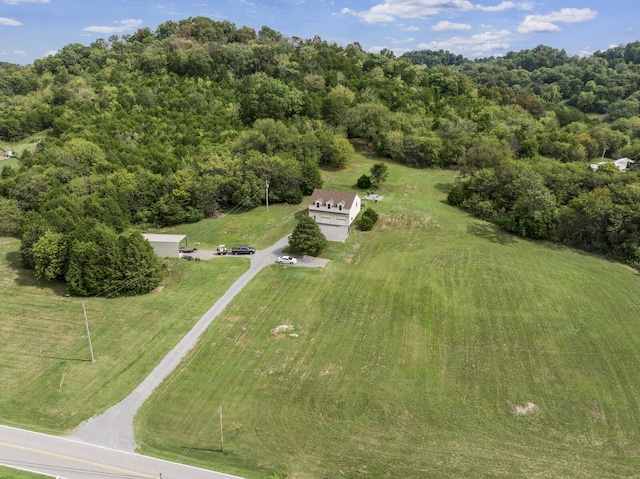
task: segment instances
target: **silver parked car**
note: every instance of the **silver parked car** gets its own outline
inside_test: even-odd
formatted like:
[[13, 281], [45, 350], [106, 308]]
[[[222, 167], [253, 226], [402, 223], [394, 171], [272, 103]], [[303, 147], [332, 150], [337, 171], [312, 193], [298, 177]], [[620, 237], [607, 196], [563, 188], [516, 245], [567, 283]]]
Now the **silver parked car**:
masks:
[[277, 258], [276, 263], [289, 264], [296, 264], [297, 262], [296, 258], [289, 256], [281, 256]]

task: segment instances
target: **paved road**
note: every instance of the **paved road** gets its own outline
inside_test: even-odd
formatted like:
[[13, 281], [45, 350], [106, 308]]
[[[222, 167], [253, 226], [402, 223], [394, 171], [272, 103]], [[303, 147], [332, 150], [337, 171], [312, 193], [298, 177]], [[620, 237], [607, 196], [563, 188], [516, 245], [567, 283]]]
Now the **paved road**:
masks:
[[65, 438], [47, 435], [0, 425], [0, 464], [25, 470], [46, 474], [56, 478], [75, 479], [112, 479], [116, 478], [171, 479], [231, 479], [237, 477], [229, 475], [140, 455], [87, 444]]
[[[100, 415], [86, 421], [79, 426], [71, 437], [87, 443], [130, 452], [134, 452], [136, 448], [133, 429], [133, 420], [136, 412], [153, 391], [178, 365], [184, 357], [195, 345], [198, 340], [218, 314], [220, 314], [232, 300], [253, 277], [263, 268], [274, 263], [276, 259], [288, 245], [288, 241], [285, 237], [269, 248], [261, 250], [250, 256], [251, 261], [250, 267], [201, 318], [192, 329], [162, 360], [156, 367], [129, 396]], [[324, 267], [328, 260], [306, 256], [300, 259], [296, 266]], [[231, 260], [233, 259], [219, 256], [220, 260]]]

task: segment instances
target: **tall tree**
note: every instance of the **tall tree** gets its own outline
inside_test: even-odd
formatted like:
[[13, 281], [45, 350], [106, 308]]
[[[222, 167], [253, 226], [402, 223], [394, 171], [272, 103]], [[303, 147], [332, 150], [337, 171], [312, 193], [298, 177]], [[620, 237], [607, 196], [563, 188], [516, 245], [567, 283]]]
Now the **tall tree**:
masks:
[[328, 242], [315, 220], [309, 216], [305, 214], [300, 219], [289, 239], [289, 243], [293, 250], [299, 253], [316, 256], [327, 246]]
[[384, 163], [380, 162], [373, 165], [370, 170], [370, 174], [371, 182], [374, 187], [379, 187], [387, 179], [388, 173], [388, 166]]

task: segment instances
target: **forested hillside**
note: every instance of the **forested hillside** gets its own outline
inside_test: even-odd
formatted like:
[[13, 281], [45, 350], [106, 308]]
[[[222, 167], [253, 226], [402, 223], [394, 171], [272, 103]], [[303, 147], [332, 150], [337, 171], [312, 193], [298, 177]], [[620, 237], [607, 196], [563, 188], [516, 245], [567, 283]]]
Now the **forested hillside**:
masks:
[[127, 294], [148, 291], [160, 281], [160, 268], [149, 248], [133, 231], [194, 221], [213, 216], [230, 207], [253, 207], [264, 201], [264, 183], [270, 181], [269, 201], [296, 203], [322, 183], [320, 168], [340, 168], [354, 152], [353, 144], [377, 150], [382, 156], [415, 167], [459, 168], [466, 178], [452, 190], [449, 200], [518, 234], [563, 242], [639, 265], [638, 175], [606, 166], [593, 173], [588, 164], [602, 156], [635, 158], [640, 152], [640, 122], [637, 91], [640, 74], [640, 43], [619, 47], [581, 59], [546, 47], [473, 62], [446, 52], [416, 52], [396, 59], [391, 51], [369, 54], [356, 43], [345, 47], [315, 39], [288, 38], [265, 26], [260, 31], [199, 17], [96, 41], [88, 46], [74, 43], [28, 67], [0, 63], [0, 140], [12, 145], [34, 134], [47, 132], [35, 152], [23, 152], [19, 168], [3, 167], [0, 182], [0, 233], [22, 236], [21, 260], [42, 278], [67, 280], [73, 294]]

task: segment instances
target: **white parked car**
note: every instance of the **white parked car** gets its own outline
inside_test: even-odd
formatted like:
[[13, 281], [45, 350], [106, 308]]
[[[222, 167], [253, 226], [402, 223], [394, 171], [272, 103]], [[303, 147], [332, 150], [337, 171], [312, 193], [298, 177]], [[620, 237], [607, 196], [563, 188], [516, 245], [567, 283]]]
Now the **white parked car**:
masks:
[[276, 263], [289, 264], [296, 264], [297, 262], [296, 258], [289, 256], [280, 256], [276, 261]]

